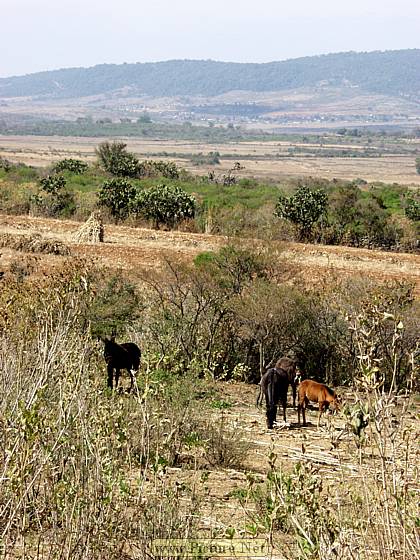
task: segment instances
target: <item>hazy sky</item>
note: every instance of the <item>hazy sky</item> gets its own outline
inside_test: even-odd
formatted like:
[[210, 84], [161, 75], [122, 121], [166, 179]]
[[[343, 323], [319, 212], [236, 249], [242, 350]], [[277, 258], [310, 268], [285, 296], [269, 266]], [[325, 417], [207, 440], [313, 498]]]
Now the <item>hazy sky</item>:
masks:
[[309, 55], [352, 50], [365, 51], [420, 47], [420, 0], [244, 0], [0, 0], [1, 29], [0, 38], [0, 76], [8, 76], [65, 67], [94, 65], [100, 63], [144, 62], [179, 58], [253, 62], [263, 62]]

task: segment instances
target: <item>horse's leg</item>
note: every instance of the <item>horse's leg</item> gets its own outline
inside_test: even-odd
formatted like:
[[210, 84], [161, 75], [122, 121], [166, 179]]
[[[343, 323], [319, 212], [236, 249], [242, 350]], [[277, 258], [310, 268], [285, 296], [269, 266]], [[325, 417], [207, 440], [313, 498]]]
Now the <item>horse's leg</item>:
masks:
[[272, 421], [273, 423], [276, 422], [277, 414], [277, 405], [274, 405], [273, 408], [273, 421]]
[[118, 382], [119, 382], [120, 370], [119, 368], [116, 368], [115, 373], [115, 387], [117, 390]]
[[134, 382], [134, 374], [132, 369], [128, 369], [130, 375], [131, 381], [129, 392], [131, 393], [133, 388]]
[[320, 426], [320, 422], [321, 416], [324, 408], [324, 404], [325, 403], [321, 402], [319, 404], [319, 414], [318, 418], [317, 427], [318, 429]]
[[107, 367], [107, 385], [112, 391], [113, 385], [113, 368], [112, 364], [108, 364]]
[[292, 387], [293, 403], [293, 407], [295, 410], [296, 406], [296, 400], [297, 388], [296, 383], [292, 383]]
[[303, 422], [303, 426], [306, 426], [306, 410], [307, 402], [306, 397], [303, 401], [302, 406], [302, 412]]
[[283, 418], [285, 423], [287, 422], [286, 417], [287, 398], [287, 393], [286, 395], [282, 400], [283, 414]]
[[266, 415], [267, 427], [268, 429], [272, 429], [273, 427], [273, 423], [275, 420], [275, 415], [276, 417], [275, 411], [275, 407], [271, 406], [267, 406], [266, 411]]

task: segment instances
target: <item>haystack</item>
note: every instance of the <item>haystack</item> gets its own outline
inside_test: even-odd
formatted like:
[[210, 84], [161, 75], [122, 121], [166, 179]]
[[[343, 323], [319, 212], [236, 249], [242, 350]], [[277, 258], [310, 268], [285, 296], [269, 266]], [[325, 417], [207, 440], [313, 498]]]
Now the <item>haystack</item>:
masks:
[[102, 242], [104, 241], [104, 228], [101, 215], [99, 211], [94, 211], [90, 216], [86, 222], [80, 227], [74, 235], [74, 240], [79, 243], [87, 243], [92, 244]]

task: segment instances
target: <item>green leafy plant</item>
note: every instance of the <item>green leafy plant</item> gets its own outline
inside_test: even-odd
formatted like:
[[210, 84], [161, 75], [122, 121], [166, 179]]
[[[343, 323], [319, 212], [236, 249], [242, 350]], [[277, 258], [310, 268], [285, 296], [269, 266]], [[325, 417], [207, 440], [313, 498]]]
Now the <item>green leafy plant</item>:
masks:
[[135, 188], [127, 179], [121, 178], [117, 178], [105, 181], [97, 195], [99, 205], [106, 207], [109, 209], [112, 216], [120, 220], [126, 218], [129, 213], [130, 207], [135, 198], [136, 192]]
[[61, 174], [54, 174], [41, 178], [39, 182], [42, 192], [33, 196], [32, 198], [32, 202], [37, 209], [43, 214], [54, 216], [58, 215], [63, 216], [71, 216], [74, 212], [75, 208], [74, 193], [66, 189], [66, 180]]
[[110, 332], [119, 335], [123, 333], [127, 325], [137, 318], [139, 313], [139, 298], [135, 287], [120, 274], [116, 274], [105, 280], [104, 284], [99, 286], [89, 308], [88, 318], [91, 328], [92, 335], [98, 337], [109, 336]]
[[151, 160], [146, 160], [138, 164], [138, 175], [140, 178], [147, 177], [154, 177], [161, 176], [170, 179], [178, 179], [180, 174], [179, 170], [177, 166], [174, 162], [168, 162], [160, 160], [155, 161]]
[[328, 197], [324, 190], [319, 189], [315, 191], [304, 185], [300, 185], [293, 196], [289, 197], [281, 196], [276, 206], [275, 215], [286, 219], [294, 223], [299, 228], [299, 235], [301, 239], [309, 238], [314, 224], [326, 213], [328, 206]]
[[416, 198], [412, 197], [408, 197], [406, 201], [405, 210], [405, 215], [412, 221], [420, 221], [420, 197]]
[[85, 172], [88, 168], [88, 164], [80, 160], [72, 158], [69, 158], [58, 161], [53, 168], [55, 172], [69, 171], [75, 174], [80, 174]]
[[162, 225], [173, 227], [178, 223], [187, 218], [194, 218], [196, 210], [196, 202], [194, 197], [178, 186], [157, 185], [146, 190], [139, 192], [135, 198], [132, 205], [135, 212], [152, 221], [157, 229]]
[[56, 174], [54, 175], [49, 175], [43, 178], [41, 178], [39, 182], [42, 190], [51, 195], [57, 195], [66, 185], [66, 180], [62, 175]]
[[112, 142], [103, 142], [96, 148], [95, 152], [98, 158], [100, 166], [113, 175], [124, 177], [137, 177], [139, 173], [139, 161], [137, 157], [126, 149], [126, 144], [118, 141]]

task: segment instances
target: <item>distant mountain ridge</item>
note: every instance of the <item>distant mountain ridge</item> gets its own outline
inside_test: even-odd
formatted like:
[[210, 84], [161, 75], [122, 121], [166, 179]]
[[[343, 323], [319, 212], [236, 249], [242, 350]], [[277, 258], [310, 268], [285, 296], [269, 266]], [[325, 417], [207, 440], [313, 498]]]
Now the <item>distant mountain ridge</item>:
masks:
[[260, 92], [269, 91], [278, 91], [295, 88], [316, 86], [322, 84], [357, 87], [368, 92], [390, 95], [402, 95], [414, 100], [420, 100], [420, 49], [393, 50], [361, 53], [349, 52], [307, 57], [267, 63], [237, 63], [206, 60], [173, 60], [162, 62], [126, 64], [103, 64], [88, 68], [71, 68], [37, 73], [0, 79], [0, 98], [21, 97], [25, 96], [66, 99], [105, 94], [128, 87], [136, 95], [143, 94], [155, 97], [193, 95], [214, 96], [237, 90]]

